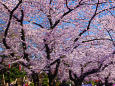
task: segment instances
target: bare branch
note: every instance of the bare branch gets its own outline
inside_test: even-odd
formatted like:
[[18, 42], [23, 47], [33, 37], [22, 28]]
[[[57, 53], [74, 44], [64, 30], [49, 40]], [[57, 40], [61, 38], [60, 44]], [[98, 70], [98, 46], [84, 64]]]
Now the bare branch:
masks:
[[108, 8], [100, 11], [96, 13], [96, 15], [102, 13], [102, 12], [110, 10], [115, 8], [115, 5], [114, 7]]
[[98, 1], [96, 8], [94, 15], [93, 15], [89, 21], [87, 28], [88, 29], [83, 30], [81, 33], [80, 32], [78, 36], [80, 36], [78, 37], [74, 40], [74, 42], [78, 41], [78, 40], [81, 35], [82, 35], [90, 29], [90, 26], [92, 21], [95, 17], [96, 16], [101, 13], [107, 10], [110, 10], [115, 8], [115, 7], [108, 8], [98, 12], [97, 11], [99, 3]]
[[113, 44], [115, 48], [115, 43], [113, 39], [111, 33], [110, 35], [110, 31], [105, 28], [109, 35], [111, 40], [113, 43]]
[[[3, 41], [3, 43], [6, 49], [10, 49], [10, 46], [7, 45], [6, 40], [6, 39], [8, 32], [11, 22], [12, 17], [14, 12], [19, 6], [22, 2], [22, 0], [19, 0], [19, 2], [16, 6], [10, 13], [9, 20], [7, 26], [5, 30]], [[11, 53], [11, 56], [14, 56], [14, 53]]]
[[83, 41], [82, 42], [82, 43], [89, 42], [97, 40], [106, 40], [113, 41], [111, 39], [107, 38], [99, 38], [101, 39], [96, 38], [94, 39]]
[[50, 3], [48, 4], [51, 4], [53, 0], [50, 0]]
[[[42, 25], [35, 22], [32, 22], [32, 24], [34, 24], [42, 28], [44, 28]], [[30, 22], [32, 21], [27, 21]]]
[[26, 52], [27, 47], [26, 49], [25, 37], [25, 33], [23, 27], [23, 23], [24, 13], [22, 9], [21, 11], [21, 16], [20, 23], [22, 27], [21, 30], [21, 39], [23, 42], [22, 41], [23, 53], [24, 54], [23, 58], [27, 60], [28, 61], [29, 61], [28, 54]]
[[101, 69], [101, 71], [102, 71], [109, 66], [115, 63], [112, 61], [109, 63], [104, 65]]
[[47, 43], [45, 43], [46, 42], [45, 38], [44, 41], [46, 50], [47, 58], [49, 61], [50, 57], [50, 49]]
[[[96, 14], [99, 4], [99, 0], [98, 1], [98, 3], [97, 3], [95, 11], [93, 15], [89, 21], [88, 24], [87, 28], [80, 33], [79, 34], [78, 36], [80, 37], [82, 35], [91, 28], [90, 27], [90, 26], [93, 19], [95, 18]], [[79, 38], [77, 37], [74, 41], [74, 42], [78, 41]]]
[[66, 1], [66, 6], [69, 11], [70, 9], [68, 6], [68, 0], [64, 0]]
[[70, 80], [74, 81], [75, 80], [72, 76], [72, 72], [73, 71], [69, 70], [69, 76]]
[[[11, 11], [6, 5], [2, 3], [3, 6], [7, 9], [10, 14], [11, 12]], [[20, 22], [20, 21], [14, 14], [13, 16], [16, 20], [16, 21]]]
[[[89, 5], [96, 5], [97, 3], [85, 3], [84, 1], [84, 4]], [[107, 2], [101, 2], [97, 4], [99, 4], [100, 5], [106, 3], [104, 4], [109, 3]], [[110, 3], [114, 3], [115, 2], [108, 2]]]
[[78, 4], [74, 9], [70, 9], [61, 16], [60, 19], [59, 19], [53, 24], [52, 29], [56, 27], [59, 23], [61, 20], [62, 18], [63, 20], [63, 16], [64, 17], [70, 13], [74, 10], [84, 4], [81, 3], [82, 0], [79, 2], [79, 6]]
[[81, 76], [79, 77], [84, 78], [89, 75], [100, 72], [100, 70], [102, 66], [102, 64], [100, 64], [98, 68], [96, 68], [89, 70], [81, 75]]
[[115, 15], [109, 10], [108, 11], [115, 19]]

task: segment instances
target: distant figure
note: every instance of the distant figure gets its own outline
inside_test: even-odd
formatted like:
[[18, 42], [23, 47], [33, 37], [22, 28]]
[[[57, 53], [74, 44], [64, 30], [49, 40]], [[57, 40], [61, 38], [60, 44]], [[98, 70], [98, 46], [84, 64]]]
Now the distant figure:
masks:
[[32, 77], [34, 85], [35, 86], [39, 86], [39, 79], [38, 74], [33, 71], [32, 72]]
[[65, 81], [64, 79], [60, 85], [61, 86], [70, 86], [66, 83], [66, 79]]
[[97, 84], [97, 86], [103, 86], [102, 80], [101, 82], [100, 80]]

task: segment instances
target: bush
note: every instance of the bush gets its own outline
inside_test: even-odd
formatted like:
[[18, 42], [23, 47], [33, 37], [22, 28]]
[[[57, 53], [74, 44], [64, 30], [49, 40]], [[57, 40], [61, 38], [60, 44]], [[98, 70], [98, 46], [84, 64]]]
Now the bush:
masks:
[[[4, 73], [6, 83], [7, 82], [8, 82], [10, 78], [10, 82], [14, 81], [16, 78], [21, 78], [22, 77], [23, 78], [26, 74], [26, 72], [24, 70], [20, 71], [19, 70], [18, 64], [16, 67], [13, 67], [8, 70]], [[1, 73], [0, 76], [1, 80], [3, 76]]]

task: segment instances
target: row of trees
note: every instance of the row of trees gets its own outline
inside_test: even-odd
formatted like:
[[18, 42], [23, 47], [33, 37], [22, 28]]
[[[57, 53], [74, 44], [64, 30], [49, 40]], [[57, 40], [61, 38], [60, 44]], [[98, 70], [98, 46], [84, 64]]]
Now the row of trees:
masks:
[[92, 79], [100, 79], [104, 82], [105, 81], [109, 83], [110, 81], [114, 81], [115, 77], [114, 59], [115, 49], [115, 27], [114, 29], [115, 19], [114, 11], [115, 7], [115, 2], [111, 0], [0, 0], [0, 26], [0, 47], [1, 52], [0, 63], [0, 69], [2, 72], [7, 71], [5, 65], [17, 63], [23, 65], [24, 68], [28, 75], [32, 76], [34, 83], [39, 82], [38, 78], [36, 78], [36, 74], [38, 74], [44, 71], [47, 73], [49, 81], [49, 86], [51, 86], [57, 75], [61, 80], [65, 79], [69, 79], [74, 82], [75, 86], [81, 86], [82, 82], [87, 79], [91, 78]]

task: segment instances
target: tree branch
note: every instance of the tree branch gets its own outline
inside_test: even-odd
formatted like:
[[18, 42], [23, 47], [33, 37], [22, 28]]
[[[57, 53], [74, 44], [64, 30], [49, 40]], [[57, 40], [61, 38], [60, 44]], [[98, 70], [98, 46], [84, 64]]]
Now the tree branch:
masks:
[[23, 58], [27, 60], [28, 61], [29, 61], [28, 54], [26, 52], [27, 47], [26, 49], [25, 37], [25, 33], [23, 27], [23, 23], [24, 13], [22, 9], [21, 11], [21, 16], [20, 23], [22, 27], [21, 30], [21, 37], [23, 50], [24, 57]]
[[[32, 22], [32, 24], [34, 24], [42, 28], [44, 28], [42, 25], [35, 22]], [[29, 20], [28, 22], [30, 22]]]
[[[49, 15], [47, 15], [48, 21], [49, 19], [50, 27], [52, 30], [53, 28], [52, 27], [53, 25], [50, 12], [49, 11]], [[50, 9], [51, 11], [51, 8]]]
[[[12, 17], [14, 12], [19, 6], [22, 2], [22, 0], [19, 0], [19, 2], [16, 6], [10, 13], [9, 20], [7, 26], [5, 30], [3, 41], [3, 43], [6, 49], [10, 49], [10, 46], [7, 45], [6, 40], [6, 39], [8, 32], [11, 22]], [[14, 56], [14, 53], [9, 54], [12, 56]]]
[[98, 12], [97, 11], [99, 3], [99, 0], [98, 1], [94, 15], [93, 15], [89, 21], [87, 28], [88, 29], [83, 30], [80, 34], [79, 32], [79, 36], [78, 34], [79, 38], [78, 36], [74, 41], [74, 42], [78, 41], [78, 40], [81, 35], [82, 35], [91, 28], [90, 27], [92, 21], [95, 17], [96, 16], [101, 13], [107, 10], [110, 10], [115, 8], [115, 6], [110, 8], [105, 9]]
[[82, 0], [79, 2], [79, 6], [78, 4], [74, 9], [70, 9], [61, 16], [60, 19], [59, 19], [53, 24], [52, 29], [54, 29], [60, 22], [62, 18], [63, 20], [63, 16], [64, 17], [70, 13], [74, 10], [84, 4], [81, 3]]
[[48, 4], [51, 4], [53, 0], [50, 0], [50, 3]]
[[60, 59], [57, 60], [56, 68], [54, 72], [53, 77], [54, 78], [57, 76], [60, 63]]
[[68, 6], [68, 0], [64, 1], [66, 2], [66, 6], [69, 11], [70, 9]]
[[100, 11], [95, 14], [97, 15], [105, 11], [107, 11], [115, 8], [115, 5], [114, 7], [108, 8]]
[[94, 39], [83, 41], [82, 42], [82, 43], [89, 42], [97, 40], [108, 40], [113, 41], [111, 39], [105, 38], [99, 38], [101, 39], [96, 38]]
[[69, 70], [69, 76], [70, 80], [74, 81], [75, 80], [72, 76], [72, 72], [73, 71]]
[[[9, 9], [5, 4], [1, 3], [8, 11], [10, 13], [11, 13], [11, 9], [10, 11]], [[16, 20], [16, 21], [20, 22], [20, 21], [14, 14], [13, 16]]]
[[111, 61], [110, 63], [104, 65], [101, 70], [103, 70], [115, 62]]
[[113, 44], [115, 48], [115, 43], [113, 39], [111, 33], [110, 35], [110, 31], [105, 28], [109, 35], [111, 40], [113, 43]]
[[90, 26], [93, 19], [95, 18], [96, 14], [99, 4], [99, 0], [98, 1], [98, 3], [97, 3], [95, 11], [93, 15], [89, 21], [88, 24], [87, 28], [80, 33], [79, 33], [78, 37], [79, 35], [79, 37], [75, 38], [74, 42], [78, 41], [79, 38], [80, 36], [81, 38], [81, 34], [82, 35], [91, 28], [90, 27]]
[[102, 66], [102, 63], [101, 63], [98, 68], [96, 68], [89, 70], [81, 75], [81, 76], [79, 77], [84, 79], [86, 76], [99, 72]]
[[46, 42], [45, 38], [44, 40], [46, 51], [47, 59], [50, 60], [50, 49], [47, 43]]

